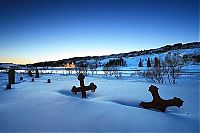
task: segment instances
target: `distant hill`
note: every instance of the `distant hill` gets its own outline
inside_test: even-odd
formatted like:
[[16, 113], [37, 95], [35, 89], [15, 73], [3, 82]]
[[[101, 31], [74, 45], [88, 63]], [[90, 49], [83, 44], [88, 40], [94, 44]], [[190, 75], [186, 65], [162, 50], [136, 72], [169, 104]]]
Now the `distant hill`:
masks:
[[161, 57], [163, 58], [166, 53], [169, 52], [174, 52], [181, 55], [187, 62], [200, 62], [200, 42], [190, 42], [192, 43], [187, 43], [185, 44], [179, 43], [172, 45], [167, 45], [159, 48], [146, 50], [137, 51], [133, 51], [126, 53], [115, 54], [99, 56], [91, 56], [81, 57], [77, 57], [66, 59], [64, 59], [56, 61], [52, 61], [40, 62], [32, 64], [27, 64], [27, 66], [32, 67], [43, 67], [48, 66], [55, 67], [62, 66], [67, 63], [72, 63], [72, 62], [77, 66], [83, 65], [85, 66], [91, 64], [96, 64], [97, 67], [102, 66], [109, 62], [109, 60], [116, 59], [121, 59], [125, 60], [127, 68], [128, 67], [132, 66], [137, 66], [138, 63], [140, 59], [144, 62], [145, 61], [149, 58]]

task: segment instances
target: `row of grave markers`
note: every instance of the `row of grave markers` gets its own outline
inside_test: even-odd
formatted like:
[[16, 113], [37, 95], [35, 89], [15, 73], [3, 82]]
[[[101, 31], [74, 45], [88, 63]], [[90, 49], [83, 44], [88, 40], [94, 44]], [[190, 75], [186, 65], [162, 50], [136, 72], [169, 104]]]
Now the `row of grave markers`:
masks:
[[[11, 84], [15, 84], [15, 70], [13, 69], [9, 69], [8, 74], [8, 83], [6, 87], [6, 90], [10, 90], [11, 88]], [[39, 73], [37, 69], [36, 68], [35, 78], [39, 78]], [[28, 74], [31, 78], [33, 76], [31, 71], [29, 71]], [[49, 78], [47, 81], [47, 83], [50, 83], [51, 82]], [[20, 80], [23, 80], [23, 77], [20, 77]], [[31, 81], [34, 82], [34, 78], [33, 77]]]
[[[151, 85], [149, 88], [150, 93], [152, 94], [153, 100], [150, 102], [144, 102], [142, 101], [139, 106], [147, 109], [152, 108], [156, 110], [161, 112], [165, 112], [167, 107], [172, 106], [176, 106], [180, 108], [183, 104], [184, 101], [179, 98], [175, 97], [173, 99], [165, 100], [161, 98], [158, 92], [159, 87], [158, 89], [156, 86]], [[78, 80], [80, 81], [80, 87], [73, 86], [71, 90], [71, 92], [74, 94], [78, 94], [76, 93], [81, 92], [82, 96], [82, 98], [87, 98], [86, 91], [96, 92], [94, 91], [98, 88], [97, 87], [94, 83], [90, 83], [90, 85], [89, 86], [85, 86], [84, 81], [85, 77], [81, 72], [78, 76]], [[8, 72], [8, 77], [9, 81], [7, 86], [6, 89], [11, 89], [11, 84], [15, 84], [15, 71], [14, 69], [10, 69]], [[36, 76], [34, 77], [38, 78], [39, 77], [39, 73], [37, 69], [36, 72]], [[32, 74], [33, 73], [29, 72], [29, 76], [32, 76]], [[50, 83], [50, 79], [49, 80], [48, 78], [47, 83]], [[22, 80], [24, 79], [20, 77], [20, 80]], [[35, 79], [32, 79], [32, 83], [34, 80]]]

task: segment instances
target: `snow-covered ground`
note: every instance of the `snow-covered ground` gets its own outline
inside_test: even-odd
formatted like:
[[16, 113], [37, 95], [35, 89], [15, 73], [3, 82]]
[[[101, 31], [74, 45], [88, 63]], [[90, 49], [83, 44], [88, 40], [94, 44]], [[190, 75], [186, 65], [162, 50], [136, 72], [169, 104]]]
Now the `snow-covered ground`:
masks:
[[[152, 100], [151, 93], [148, 91], [148, 87], [153, 84], [141, 78], [136, 75], [131, 77], [125, 77], [122, 79], [117, 79], [113, 77], [107, 77], [98, 75], [90, 76], [86, 76], [85, 85], [87, 85], [91, 82], [94, 82], [98, 87], [95, 93], [87, 92], [88, 99], [82, 99], [80, 94], [74, 95], [70, 91], [73, 85], [79, 86], [79, 82], [76, 75], [70, 75], [66, 76], [57, 74], [43, 74], [33, 82], [31, 82], [31, 78], [23, 74], [24, 80], [19, 82], [19, 73], [16, 77], [16, 84], [12, 85], [13, 90], [4, 90], [7, 83], [7, 73], [0, 73], [0, 132], [39, 132], [114, 132], [171, 132], [192, 133], [199, 132], [199, 81], [200, 75], [184, 75], [177, 80], [177, 84], [154, 84], [159, 88], [159, 92], [162, 98], [167, 99], [172, 98], [175, 96], [181, 98], [184, 102], [182, 108], [172, 107], [167, 108], [166, 113], [158, 112], [137, 107], [141, 101], [147, 102]], [[47, 83], [47, 78], [51, 78], [51, 83]]]

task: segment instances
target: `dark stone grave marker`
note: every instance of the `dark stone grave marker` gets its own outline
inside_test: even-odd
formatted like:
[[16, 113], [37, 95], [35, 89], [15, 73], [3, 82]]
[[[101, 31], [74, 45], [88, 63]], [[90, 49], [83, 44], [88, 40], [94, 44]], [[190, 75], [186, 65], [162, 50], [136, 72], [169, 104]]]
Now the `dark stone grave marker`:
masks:
[[23, 80], [23, 77], [20, 77], [20, 80]]
[[183, 102], [180, 98], [174, 97], [173, 99], [165, 100], [160, 97], [158, 92], [158, 88], [155, 86], [152, 85], [150, 86], [148, 91], [150, 91], [152, 95], [153, 99], [152, 102], [143, 102], [143, 100], [140, 104], [140, 106], [147, 109], [152, 108], [156, 109], [158, 111], [165, 112], [167, 107], [172, 106], [176, 106], [180, 108], [183, 104], [184, 100]]
[[9, 69], [8, 74], [8, 84], [15, 84], [15, 70], [13, 69]]
[[86, 91], [92, 90], [91, 91], [91, 92], [95, 92], [95, 90], [97, 87], [94, 83], [90, 83], [90, 85], [89, 86], [85, 86], [84, 83], [84, 79], [85, 77], [82, 73], [78, 75], [78, 79], [80, 82], [80, 87], [73, 86], [71, 90], [73, 94], [77, 94], [77, 92], [81, 92], [82, 94], [82, 98], [86, 98], [87, 96], [86, 95]]
[[9, 69], [8, 74], [8, 83], [6, 87], [6, 91], [7, 90], [11, 89], [11, 84], [15, 84], [15, 70], [13, 69]]

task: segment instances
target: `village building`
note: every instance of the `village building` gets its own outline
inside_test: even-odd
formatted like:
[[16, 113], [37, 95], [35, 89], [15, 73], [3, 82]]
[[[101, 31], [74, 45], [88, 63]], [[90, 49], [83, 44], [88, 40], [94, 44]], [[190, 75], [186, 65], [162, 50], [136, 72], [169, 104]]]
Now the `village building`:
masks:
[[64, 67], [69, 68], [75, 68], [75, 66], [74, 62], [69, 62], [65, 64], [64, 63]]

